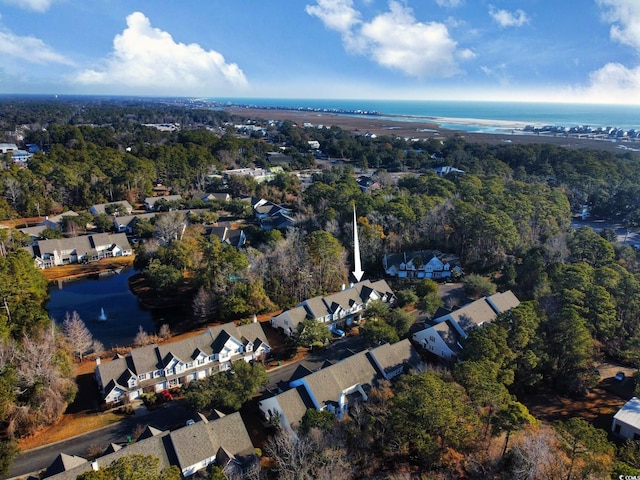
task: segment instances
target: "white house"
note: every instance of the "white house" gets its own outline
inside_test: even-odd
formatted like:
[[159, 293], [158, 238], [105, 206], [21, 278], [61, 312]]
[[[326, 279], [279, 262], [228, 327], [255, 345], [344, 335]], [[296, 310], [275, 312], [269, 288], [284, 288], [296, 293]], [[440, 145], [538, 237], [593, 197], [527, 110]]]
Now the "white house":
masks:
[[242, 478], [247, 471], [259, 470], [259, 461], [255, 449], [240, 413], [236, 412], [210, 420], [199, 414], [197, 422], [172, 431], [164, 431], [148, 426], [135, 442], [123, 446], [111, 444], [103, 455], [90, 462], [81, 457], [60, 454], [47, 469], [43, 477], [52, 480], [74, 480], [83, 473], [107, 468], [114, 462], [126, 456], [137, 455], [152, 456], [158, 460], [157, 472], [172, 465], [176, 465], [185, 479], [212, 464], [219, 466], [232, 478]]
[[296, 333], [298, 325], [306, 318], [313, 319], [325, 323], [331, 328], [348, 327], [355, 323], [359, 322], [363, 311], [371, 301], [378, 300], [391, 304], [395, 302], [395, 295], [385, 280], [374, 282], [366, 280], [352, 285], [336, 293], [325, 296], [319, 296], [305, 300], [292, 309], [288, 309], [270, 319], [272, 327], [281, 329], [285, 334], [290, 336]]
[[425, 250], [427, 251], [410, 252], [406, 252], [395, 254], [385, 254], [383, 258], [383, 267], [386, 274], [400, 278], [426, 278], [435, 280], [449, 278], [455, 275], [462, 275], [462, 270], [458, 263], [458, 257], [451, 255], [446, 255], [434, 250]]
[[91, 262], [106, 258], [129, 256], [133, 253], [132, 248], [125, 234], [121, 233], [114, 234], [100, 233], [101, 234], [85, 235], [68, 238], [40, 240], [25, 249], [31, 253], [38, 267], [43, 269], [61, 265], [84, 262]]
[[498, 314], [509, 310], [518, 306], [520, 302], [510, 290], [479, 299], [450, 312], [433, 319], [430, 325], [423, 329], [414, 333], [412, 338], [414, 342], [422, 347], [427, 351], [447, 361], [455, 361], [462, 348], [461, 341], [466, 338], [471, 330], [494, 320]]
[[147, 211], [154, 211], [159, 210], [160, 206], [164, 203], [169, 202], [182, 202], [182, 195], [164, 195], [160, 196], [149, 197], [145, 198], [144, 203], [145, 207]]
[[421, 361], [420, 357], [409, 341], [405, 340], [392, 344], [385, 344], [370, 350], [353, 355], [337, 363], [303, 375], [299, 377], [295, 376], [289, 383], [290, 389], [280, 394], [262, 399], [259, 403], [259, 408], [265, 420], [270, 422], [277, 421], [284, 429], [291, 430], [297, 428], [307, 410], [312, 409], [330, 411], [340, 418], [356, 403], [367, 401], [371, 389], [384, 380], [390, 380], [418, 365]]
[[618, 436], [633, 440], [640, 440], [640, 398], [634, 397], [624, 404], [614, 416], [612, 422], [611, 431]]
[[106, 403], [120, 402], [126, 398], [132, 400], [140, 397], [142, 393], [155, 392], [181, 386], [195, 380], [204, 378], [229, 369], [233, 361], [242, 360], [247, 362], [264, 358], [271, 352], [261, 325], [257, 322], [238, 326], [231, 322], [223, 325], [216, 326], [195, 337], [160, 345], [155, 344], [133, 349], [126, 357], [119, 357], [107, 362], [98, 361], [95, 370], [95, 377]]
[[120, 215], [130, 215], [133, 210], [133, 208], [128, 201], [124, 200], [122, 201], [112, 202], [92, 205], [89, 209], [89, 211], [92, 215], [96, 215], [100, 214], [107, 213], [107, 210], [113, 210], [115, 214]]

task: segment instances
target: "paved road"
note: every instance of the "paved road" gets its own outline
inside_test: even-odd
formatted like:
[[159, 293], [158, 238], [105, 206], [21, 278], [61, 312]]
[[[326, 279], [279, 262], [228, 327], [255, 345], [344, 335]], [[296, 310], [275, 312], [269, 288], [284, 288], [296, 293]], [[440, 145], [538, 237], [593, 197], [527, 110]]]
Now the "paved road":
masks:
[[193, 415], [179, 402], [172, 402], [157, 410], [150, 413], [142, 406], [138, 415], [126, 418], [116, 424], [69, 439], [25, 452], [19, 455], [9, 471], [9, 478], [25, 476], [30, 473], [39, 471], [49, 466], [57, 456], [61, 453], [86, 457], [91, 446], [99, 446], [105, 448], [111, 443], [126, 444], [127, 436], [132, 434], [138, 425], [149, 425], [162, 430], [173, 429], [183, 425]]
[[[50, 465], [59, 453], [86, 457], [91, 446], [98, 446], [106, 448], [110, 443], [125, 444], [127, 436], [132, 434], [138, 425], [150, 425], [161, 430], [174, 429], [184, 425], [187, 419], [192, 418], [193, 414], [179, 402], [172, 402], [153, 412], [148, 412], [144, 407], [140, 408], [138, 415], [125, 419], [117, 424], [60, 442], [22, 453], [16, 460], [10, 469], [8, 478], [23, 476], [44, 469]], [[306, 359], [279, 367], [270, 371], [270, 382], [268, 388], [274, 390], [281, 384], [282, 387], [301, 363], [311, 370], [317, 370], [326, 360], [338, 361], [365, 349], [364, 339], [358, 336], [343, 338], [332, 343], [330, 347], [319, 350], [309, 355]]]

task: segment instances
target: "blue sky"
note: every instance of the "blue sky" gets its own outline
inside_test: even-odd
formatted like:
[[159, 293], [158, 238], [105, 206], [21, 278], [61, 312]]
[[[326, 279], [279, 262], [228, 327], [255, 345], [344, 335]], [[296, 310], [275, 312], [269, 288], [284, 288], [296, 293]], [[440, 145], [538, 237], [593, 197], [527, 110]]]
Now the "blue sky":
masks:
[[241, 97], [541, 101], [640, 104], [640, 0], [189, 0], [0, 0], [0, 93], [147, 95], [203, 97]]

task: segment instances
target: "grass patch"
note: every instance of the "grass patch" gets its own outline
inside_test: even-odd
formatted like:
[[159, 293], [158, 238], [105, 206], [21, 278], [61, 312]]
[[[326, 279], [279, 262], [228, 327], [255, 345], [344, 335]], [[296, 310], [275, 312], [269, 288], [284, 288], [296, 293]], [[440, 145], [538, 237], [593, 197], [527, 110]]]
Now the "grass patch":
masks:
[[117, 414], [109, 412], [89, 415], [85, 413], [73, 414], [65, 414], [59, 422], [36, 433], [35, 435], [19, 440], [19, 448], [24, 451], [35, 448], [66, 439], [104, 427], [120, 421], [123, 417]]

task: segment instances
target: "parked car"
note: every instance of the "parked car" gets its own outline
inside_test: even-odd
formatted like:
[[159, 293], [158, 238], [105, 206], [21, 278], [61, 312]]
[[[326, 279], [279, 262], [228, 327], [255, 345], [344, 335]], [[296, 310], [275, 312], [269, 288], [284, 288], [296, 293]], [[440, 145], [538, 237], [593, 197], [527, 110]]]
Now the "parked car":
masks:
[[332, 330], [333, 335], [337, 337], [343, 337], [345, 336], [345, 332], [343, 330], [335, 328], [335, 329]]
[[614, 378], [616, 381], [621, 382], [625, 379], [626, 376], [624, 372], [622, 371], [618, 371], [614, 377]]
[[160, 393], [160, 397], [166, 402], [173, 400], [173, 397], [169, 390], [162, 390]]
[[192, 419], [188, 419], [186, 422], [186, 426], [189, 426], [194, 424], [196, 422]]

